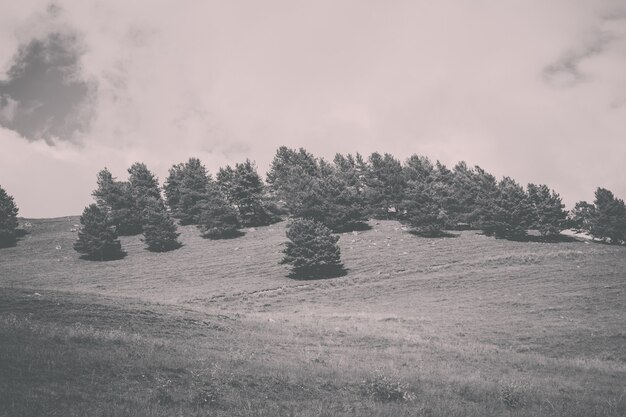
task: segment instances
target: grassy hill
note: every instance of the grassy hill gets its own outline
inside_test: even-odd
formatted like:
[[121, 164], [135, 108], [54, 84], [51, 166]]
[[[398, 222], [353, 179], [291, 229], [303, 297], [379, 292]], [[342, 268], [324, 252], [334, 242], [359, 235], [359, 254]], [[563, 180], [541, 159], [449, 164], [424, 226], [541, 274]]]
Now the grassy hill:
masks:
[[430, 239], [414, 236], [392, 221], [371, 222], [372, 230], [341, 235], [340, 244], [348, 276], [326, 280], [306, 281], [290, 280], [280, 261], [285, 223], [249, 230], [242, 238], [220, 241], [203, 240], [193, 226], [181, 227], [183, 248], [161, 255], [146, 251], [139, 237], [121, 238], [128, 257], [117, 261], [95, 262], [80, 260], [72, 248], [77, 217], [30, 221], [29, 233], [14, 247], [0, 250], [0, 415], [99, 415], [384, 416], [420, 415], [431, 416], [626, 416], [626, 248], [581, 242], [545, 243], [496, 240], [471, 231], [458, 232], [458, 237]]

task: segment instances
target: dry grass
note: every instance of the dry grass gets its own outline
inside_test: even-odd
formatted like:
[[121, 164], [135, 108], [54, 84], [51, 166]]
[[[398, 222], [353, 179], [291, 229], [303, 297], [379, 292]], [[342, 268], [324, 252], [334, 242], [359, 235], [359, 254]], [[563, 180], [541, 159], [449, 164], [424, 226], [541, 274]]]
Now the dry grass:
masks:
[[227, 241], [208, 241], [200, 238], [194, 227], [182, 227], [183, 249], [161, 255], [145, 251], [138, 237], [122, 239], [128, 258], [105, 263], [81, 261], [71, 248], [75, 218], [32, 221], [32, 231], [14, 247], [0, 250], [0, 346], [0, 415], [113, 415], [370, 416], [428, 415], [433, 416], [626, 416], [626, 335], [623, 324], [626, 318], [626, 248], [575, 242], [564, 243], [512, 242], [488, 238], [468, 230], [456, 238], [432, 239], [413, 236], [391, 221], [375, 223], [372, 230], [342, 236], [340, 244], [349, 275], [331, 280], [293, 281], [278, 263], [285, 224], [250, 230], [243, 237]]

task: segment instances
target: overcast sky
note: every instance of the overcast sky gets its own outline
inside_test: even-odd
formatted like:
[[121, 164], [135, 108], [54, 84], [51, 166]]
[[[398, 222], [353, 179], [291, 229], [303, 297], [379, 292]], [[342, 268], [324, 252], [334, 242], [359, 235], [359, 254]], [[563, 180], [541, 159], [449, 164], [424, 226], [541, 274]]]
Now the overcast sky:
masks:
[[119, 179], [126, 179], [126, 169], [133, 161], [143, 161], [163, 180], [170, 165], [198, 156], [213, 173], [222, 165], [252, 158], [264, 173], [278, 146], [303, 147], [319, 156], [330, 158], [336, 153], [390, 152], [402, 160], [416, 152], [452, 166], [459, 160], [482, 167], [499, 177], [507, 174], [522, 183], [546, 183], [562, 195], [569, 208], [580, 199], [592, 200], [595, 187], [605, 186], [624, 199], [626, 193], [626, 0], [615, 0], [329, 1], [268, 0], [260, 1], [66, 1], [47, 1], [3, 2], [0, 15], [0, 184], [14, 196], [23, 217], [47, 217], [79, 214], [91, 200], [97, 172], [106, 165]]

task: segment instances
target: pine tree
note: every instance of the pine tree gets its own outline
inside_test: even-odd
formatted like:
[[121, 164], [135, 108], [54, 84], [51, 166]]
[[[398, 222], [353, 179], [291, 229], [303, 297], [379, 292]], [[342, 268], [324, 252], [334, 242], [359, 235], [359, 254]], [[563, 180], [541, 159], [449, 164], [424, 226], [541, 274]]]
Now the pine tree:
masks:
[[198, 224], [200, 214], [202, 207], [206, 201], [209, 190], [212, 185], [212, 180], [206, 169], [199, 159], [195, 158], [190, 158], [187, 163], [175, 165], [170, 169], [169, 174], [164, 186], [167, 202], [172, 212], [173, 217], [179, 219], [181, 225]]
[[180, 163], [172, 166], [169, 170], [169, 174], [164, 183], [163, 189], [165, 195], [165, 199], [168, 206], [174, 212], [175, 207], [177, 207], [180, 201], [180, 188], [181, 184], [184, 174], [184, 168], [185, 164]]
[[16, 205], [12, 196], [8, 195], [6, 191], [0, 186], [0, 247], [7, 247], [15, 244], [17, 236], [18, 220], [17, 221], [18, 208]]
[[145, 202], [149, 199], [162, 200], [158, 180], [144, 163], [135, 162], [128, 170], [129, 176], [128, 182], [134, 199], [137, 202], [139, 210], [143, 210]]
[[145, 206], [142, 214], [143, 220], [143, 229], [144, 241], [150, 251], [157, 252], [165, 252], [177, 249], [183, 245], [178, 240], [179, 232], [178, 234], [176, 225], [169, 215], [162, 200], [150, 198], [144, 201]]
[[273, 213], [266, 201], [265, 196], [265, 187], [252, 162], [247, 160], [243, 163], [237, 163], [234, 169], [229, 166], [220, 169], [216, 177], [217, 184], [230, 203], [236, 207], [243, 226], [247, 226], [251, 227], [268, 225], [279, 221], [280, 217]]
[[567, 217], [567, 213], [564, 209], [564, 205], [560, 197], [556, 192], [552, 191], [545, 185], [528, 184], [527, 190], [529, 203], [533, 212], [533, 222], [532, 226], [536, 228], [544, 236], [555, 236], [559, 235], [564, 226]]
[[592, 220], [595, 215], [595, 206], [585, 201], [580, 201], [575, 204], [575, 206], [570, 212], [568, 216], [568, 222], [571, 227], [580, 232], [590, 232], [591, 224]]
[[379, 153], [373, 153], [369, 158], [367, 163], [364, 167], [365, 170], [363, 174], [364, 186], [364, 191], [367, 207], [369, 208], [371, 217], [380, 219], [395, 218], [397, 213], [404, 198], [404, 193], [406, 185], [401, 162], [389, 154], [380, 155]]
[[318, 221], [307, 219], [295, 219], [288, 226], [286, 235], [289, 240], [283, 252], [284, 256], [280, 263], [291, 265], [292, 269], [291, 277], [313, 278], [330, 277], [346, 274], [341, 259], [340, 249], [337, 243], [340, 237], [332, 234], [331, 230]]
[[497, 191], [492, 195], [487, 194], [485, 199], [481, 199], [481, 209], [480, 228], [488, 235], [494, 235], [498, 238], [503, 238], [517, 240], [526, 238], [526, 231], [532, 224], [533, 216], [532, 209], [528, 201], [527, 196], [523, 188], [512, 179], [508, 177], [504, 177], [497, 185]]
[[116, 181], [108, 169], [105, 168], [99, 172], [97, 181], [98, 187], [92, 194], [100, 208], [108, 212], [112, 223], [115, 227], [118, 234], [122, 236], [130, 236], [138, 234], [142, 231], [142, 224], [141, 212], [137, 206], [135, 197], [129, 182]]
[[315, 157], [303, 148], [296, 150], [281, 146], [277, 151], [266, 177], [266, 181], [271, 191], [276, 199], [284, 201], [289, 208], [294, 191], [297, 191], [302, 178], [314, 178], [319, 176], [319, 171], [317, 161]]
[[619, 244], [626, 241], [626, 207], [624, 201], [615, 197], [611, 191], [603, 188], [596, 188], [593, 214], [590, 221], [590, 233], [595, 237], [605, 241], [609, 240], [613, 244]]
[[82, 226], [78, 232], [78, 239], [73, 246], [76, 251], [82, 254], [85, 259], [99, 260], [102, 261], [122, 258], [125, 254], [122, 250], [115, 228], [105, 210], [102, 210], [97, 204], [92, 204], [86, 207], [80, 219]]
[[429, 188], [430, 183], [425, 183], [414, 181], [409, 183], [405, 195], [405, 199], [402, 204], [402, 212], [399, 217], [401, 222], [410, 226], [416, 234], [427, 237], [436, 237], [441, 236], [448, 223], [448, 217], [441, 205], [433, 194], [433, 188]]
[[239, 230], [240, 224], [237, 213], [235, 209], [218, 190], [212, 190], [207, 196], [200, 206], [199, 220], [197, 226], [204, 238], [217, 239], [233, 238], [243, 235]]

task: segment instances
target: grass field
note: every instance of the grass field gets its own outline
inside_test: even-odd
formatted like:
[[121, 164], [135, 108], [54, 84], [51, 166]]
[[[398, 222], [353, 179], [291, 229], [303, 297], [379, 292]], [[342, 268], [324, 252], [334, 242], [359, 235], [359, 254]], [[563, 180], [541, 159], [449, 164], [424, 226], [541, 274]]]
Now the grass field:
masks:
[[412, 235], [392, 221], [371, 222], [372, 230], [341, 235], [340, 244], [348, 275], [328, 280], [300, 281], [287, 278], [287, 272], [280, 264], [285, 223], [248, 230], [242, 238], [220, 241], [202, 240], [193, 226], [180, 227], [183, 248], [159, 255], [146, 251], [139, 237], [121, 238], [128, 257], [112, 262], [81, 261], [72, 249], [77, 217], [30, 221], [29, 233], [12, 248], [0, 249], [0, 416], [201, 416], [626, 416], [626, 248], [582, 242], [545, 243], [496, 240], [469, 230], [453, 238], [426, 239]]

